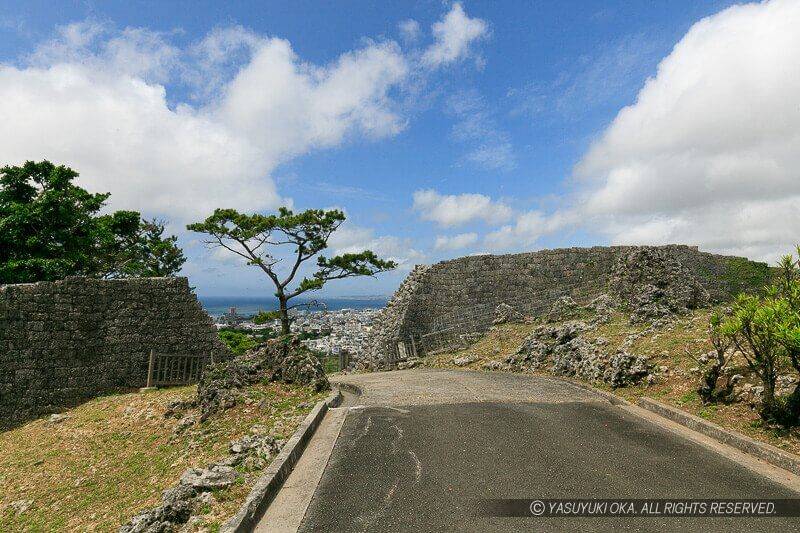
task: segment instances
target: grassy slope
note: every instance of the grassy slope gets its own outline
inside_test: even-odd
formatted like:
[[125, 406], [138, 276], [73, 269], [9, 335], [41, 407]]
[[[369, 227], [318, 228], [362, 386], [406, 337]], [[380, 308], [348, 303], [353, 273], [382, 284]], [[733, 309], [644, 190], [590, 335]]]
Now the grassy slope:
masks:
[[[142, 394], [134, 393], [97, 398], [68, 411], [68, 419], [55, 425], [41, 418], [0, 435], [0, 531], [114, 531], [138, 511], [158, 503], [162, 491], [174, 484], [187, 467], [201, 466], [227, 455], [229, 441], [244, 436], [256, 423], [271, 429], [287, 439], [322, 395], [301, 387], [272, 383], [249, 388], [244, 402], [178, 435], [173, 434], [177, 419], [163, 417], [169, 401], [194, 397], [195, 387], [168, 389]], [[246, 472], [242, 483], [215, 495], [216, 502], [204, 510], [204, 522], [213, 530], [237, 509], [260, 472]], [[7, 505], [17, 500], [33, 500], [32, 506], [19, 516]]]
[[[622, 397], [634, 402], [641, 396], [652, 397], [719, 424], [800, 455], [800, 430], [796, 429], [791, 432], [763, 427], [756, 412], [745, 403], [722, 404], [703, 406], [696, 392], [699, 383], [700, 373], [690, 371], [699, 365], [690, 354], [697, 356], [712, 350], [707, 333], [707, 328], [710, 311], [702, 310], [679, 319], [668, 327], [650, 332], [633, 342], [629, 352], [648, 356], [653, 365], [669, 367], [669, 373], [660, 376], [654, 385], [645, 384], [613, 390], [608, 385], [593, 383], [596, 387], [611, 391]], [[515, 352], [521, 343], [537, 325], [531, 324], [508, 324], [493, 328], [478, 342], [466, 349], [432, 355], [425, 360], [424, 365], [442, 368], [452, 368], [454, 358], [470, 355], [477, 356], [478, 360], [462, 368], [480, 370], [484, 363], [494, 360], [503, 361], [508, 354]], [[629, 334], [641, 332], [645, 326], [629, 324], [626, 315], [616, 314], [609, 323], [601, 325], [595, 330], [586, 333], [587, 338], [603, 337], [608, 340], [607, 350], [612, 353], [621, 345]], [[746, 376], [745, 380], [758, 385], [758, 380], [750, 376], [742, 360], [733, 360], [732, 365], [734, 372]]]

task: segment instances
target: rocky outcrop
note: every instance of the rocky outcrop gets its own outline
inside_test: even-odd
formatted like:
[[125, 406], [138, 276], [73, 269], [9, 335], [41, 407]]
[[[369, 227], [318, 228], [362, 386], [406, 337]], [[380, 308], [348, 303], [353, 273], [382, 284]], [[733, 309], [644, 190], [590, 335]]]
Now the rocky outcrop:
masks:
[[516, 310], [511, 306], [505, 303], [502, 303], [495, 308], [495, 317], [491, 324], [495, 325], [519, 322], [523, 321], [524, 317], [521, 313]]
[[271, 340], [255, 349], [222, 363], [208, 366], [198, 384], [197, 403], [200, 409], [200, 419], [205, 420], [215, 412], [235, 406], [240, 392], [246, 386], [267, 381], [277, 381], [314, 387], [316, 391], [328, 390], [330, 385], [320, 360], [294, 337], [287, 339], [277, 339]]
[[547, 367], [553, 374], [580, 378], [594, 382], [603, 382], [615, 387], [625, 386], [637, 383], [648, 376], [650, 368], [647, 358], [622, 351], [610, 354], [605, 351], [602, 343], [586, 339], [582, 334], [592, 328], [585, 321], [570, 321], [557, 325], [541, 325], [525, 340], [516, 353], [508, 356], [505, 362], [511, 370], [522, 371], [533, 371]]
[[582, 314], [583, 308], [569, 296], [562, 296], [554, 301], [545, 317], [546, 322], [558, 322], [566, 320], [578, 318]]
[[678, 314], [686, 314], [689, 310], [707, 306], [710, 301], [709, 293], [692, 273], [682, 263], [659, 247], [640, 247], [621, 255], [614, 267], [609, 283], [610, 292], [630, 311], [632, 323], [651, 322]]
[[193, 512], [203, 504], [213, 501], [212, 491], [224, 489], [236, 483], [241, 475], [235, 467], [241, 467], [250, 471], [264, 468], [272, 457], [276, 455], [284, 445], [283, 441], [263, 433], [263, 427], [255, 425], [250, 434], [230, 443], [229, 456], [204, 468], [188, 468], [181, 476], [178, 484], [164, 491], [159, 505], [139, 512], [126, 524], [119, 529], [119, 533], [171, 533], [179, 531], [181, 526], [189, 521]]

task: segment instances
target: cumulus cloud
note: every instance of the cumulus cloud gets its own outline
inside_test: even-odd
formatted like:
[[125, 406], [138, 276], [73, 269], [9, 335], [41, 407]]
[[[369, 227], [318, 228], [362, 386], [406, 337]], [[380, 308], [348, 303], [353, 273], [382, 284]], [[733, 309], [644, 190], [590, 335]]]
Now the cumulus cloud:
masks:
[[568, 208], [548, 214], [544, 211], [537, 209], [519, 213], [515, 217], [513, 224], [505, 225], [498, 229], [485, 235], [483, 242], [483, 247], [488, 250], [497, 251], [508, 251], [531, 250], [537, 243], [540, 238], [580, 224], [583, 218], [579, 210]]
[[[171, 35], [139, 28], [118, 29], [92, 20], [60, 27], [54, 36], [17, 62], [0, 63], [0, 159], [9, 164], [44, 158], [69, 165], [81, 172], [80, 183], [93, 190], [111, 191], [113, 208], [131, 208], [185, 222], [204, 215], [216, 206], [226, 205], [245, 210], [271, 209], [291, 201], [281, 197], [271, 177], [277, 165], [313, 150], [338, 146], [353, 138], [379, 139], [400, 133], [408, 124], [393, 97], [419, 63], [406, 55], [394, 41], [364, 41], [361, 47], [344, 53], [329, 63], [318, 65], [303, 61], [285, 39], [258, 35], [239, 26], [217, 28], [198, 41], [181, 47], [170, 44]], [[436, 34], [446, 45], [448, 62], [464, 54], [476, 30], [469, 30], [458, 43], [448, 36], [454, 24], [476, 25], [455, 5]], [[173, 87], [189, 88], [190, 101], [174, 100]]]
[[443, 195], [432, 189], [416, 191], [413, 195], [413, 209], [418, 212], [421, 219], [435, 222], [441, 226], [446, 227], [455, 226], [476, 220], [482, 220], [486, 223], [492, 225], [502, 224], [510, 219], [513, 213], [511, 208], [500, 202], [495, 202], [487, 195], [466, 193], [457, 195]]
[[711, 250], [773, 260], [794, 245], [800, 230], [800, 107], [797, 102], [800, 86], [800, 3], [789, 0], [775, 0], [763, 3], [734, 6], [696, 23], [659, 65], [656, 76], [646, 82], [633, 105], [623, 109], [575, 168], [575, 175], [585, 187], [579, 209], [583, 215], [597, 221], [615, 243], [692, 243]]
[[346, 222], [332, 235], [329, 241], [329, 246], [333, 254], [356, 253], [366, 250], [371, 250], [383, 259], [395, 261], [398, 265], [398, 270], [410, 270], [415, 264], [424, 262], [425, 254], [413, 248], [412, 244], [410, 239], [388, 235], [376, 236], [374, 230]]
[[437, 236], [434, 246], [435, 250], [447, 250], [449, 251], [461, 249], [471, 246], [478, 241], [478, 237], [477, 233], [472, 232], [470, 233], [464, 233], [452, 236]]
[[422, 62], [429, 67], [433, 68], [452, 63], [469, 56], [471, 43], [488, 36], [489, 32], [488, 24], [480, 18], [470, 18], [465, 12], [460, 2], [455, 2], [443, 20], [437, 22], [432, 25], [432, 31], [434, 38], [434, 43], [426, 49], [422, 57]]

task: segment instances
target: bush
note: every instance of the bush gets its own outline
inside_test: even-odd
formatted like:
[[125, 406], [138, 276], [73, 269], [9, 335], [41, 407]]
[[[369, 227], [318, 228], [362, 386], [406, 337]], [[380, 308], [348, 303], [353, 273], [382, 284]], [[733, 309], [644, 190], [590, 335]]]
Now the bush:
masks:
[[764, 420], [788, 427], [800, 424], [800, 385], [787, 397], [776, 398], [775, 386], [779, 370], [789, 367], [800, 375], [800, 262], [788, 254], [780, 262], [776, 279], [765, 291], [764, 296], [740, 295], [734, 303], [731, 315], [720, 324], [719, 332], [732, 343], [743, 356], [749, 368], [759, 377], [765, 387], [760, 415]]
[[257, 346], [257, 342], [249, 335], [245, 333], [231, 329], [221, 329], [218, 333], [221, 340], [226, 344], [233, 354], [240, 355]]

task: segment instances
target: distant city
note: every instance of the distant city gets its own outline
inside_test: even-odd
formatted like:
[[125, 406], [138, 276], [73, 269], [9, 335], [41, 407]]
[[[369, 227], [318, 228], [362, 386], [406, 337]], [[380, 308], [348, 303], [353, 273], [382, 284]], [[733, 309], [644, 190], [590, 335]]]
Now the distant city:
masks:
[[[309, 337], [302, 341], [310, 349], [329, 354], [338, 354], [343, 351], [349, 353], [352, 361], [358, 360], [364, 352], [368, 336], [372, 328], [372, 322], [379, 309], [385, 306], [388, 299], [382, 295], [372, 297], [345, 297], [320, 299], [316, 304], [294, 311], [294, 318], [291, 331], [305, 334]], [[200, 298], [201, 303], [214, 320], [217, 328], [235, 328], [241, 330], [256, 332], [267, 329], [280, 330], [279, 320], [275, 320], [262, 324], [255, 324], [252, 317], [257, 313], [276, 309], [277, 301], [272, 298], [237, 298], [215, 297], [213, 298]], [[295, 303], [312, 304], [308, 300]]]

